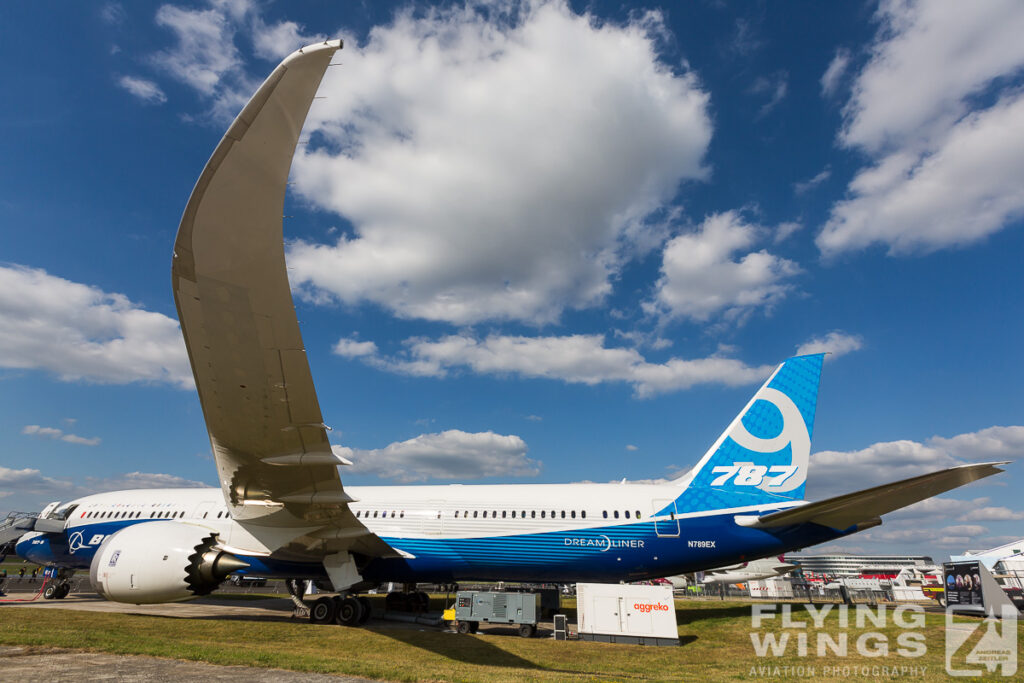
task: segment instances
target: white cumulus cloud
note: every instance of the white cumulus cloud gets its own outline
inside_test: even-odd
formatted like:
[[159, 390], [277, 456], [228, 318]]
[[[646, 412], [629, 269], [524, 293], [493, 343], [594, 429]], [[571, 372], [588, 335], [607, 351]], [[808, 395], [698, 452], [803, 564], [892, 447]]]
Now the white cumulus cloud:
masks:
[[538, 475], [542, 464], [526, 457], [527, 447], [524, 441], [516, 435], [502, 435], [491, 432], [471, 433], [455, 429], [438, 433], [424, 434], [405, 441], [393, 443], [383, 448], [364, 450], [337, 446], [335, 452], [353, 461], [353, 465], [344, 471], [360, 474], [369, 474], [406, 483], [426, 480], [471, 479], [506, 476], [531, 477]]
[[534, 337], [494, 335], [479, 339], [466, 334], [446, 336], [434, 341], [418, 338], [406, 340], [404, 353], [391, 357], [370, 353], [352, 353], [349, 349], [362, 343], [342, 339], [335, 348], [339, 355], [359, 359], [383, 370], [416, 376], [442, 377], [453, 371], [468, 369], [478, 374], [553, 379], [570, 383], [591, 385], [608, 382], [622, 382], [632, 385], [636, 396], [642, 397], [689, 388], [698, 384], [746, 385], [767, 379], [774, 366], [750, 366], [737, 359], [715, 356], [690, 360], [673, 358], [663, 363], [649, 363], [635, 348], [607, 347], [602, 335], [573, 335], [553, 337]]
[[813, 454], [810, 459], [808, 482], [808, 497], [813, 500], [867, 488], [971, 462], [1015, 459], [1024, 456], [1024, 426], [993, 427], [948, 438], [939, 436], [930, 437], [925, 443], [909, 440], [902, 440], [876, 443], [857, 451], [823, 451]]
[[170, 4], [161, 5], [154, 16], [156, 24], [174, 34], [175, 44], [152, 55], [150, 61], [157, 69], [196, 91], [210, 107], [209, 116], [221, 123], [231, 120], [247, 101], [265, 74], [252, 75], [247, 71], [237, 42], [239, 38], [249, 41], [257, 57], [276, 62], [299, 47], [325, 39], [323, 35], [306, 35], [301, 25], [292, 21], [268, 23], [261, 17], [259, 5], [249, 0], [210, 0], [201, 7], [181, 7]]
[[117, 82], [119, 86], [143, 102], [149, 104], [162, 104], [167, 101], [167, 97], [160, 87], [155, 83], [149, 80], [143, 78], [127, 75], [123, 75]]
[[839, 48], [820, 80], [822, 92], [825, 96], [830, 96], [836, 92], [846, 72], [849, 65], [851, 56], [849, 50], [845, 48]]
[[872, 161], [851, 180], [846, 198], [836, 203], [816, 243], [825, 255], [882, 244], [892, 253], [918, 253], [976, 242], [1024, 216], [1024, 192], [1017, 181], [1024, 171], [1024, 102], [1019, 83], [1024, 60], [1024, 4], [1011, 0], [959, 3], [934, 0], [907, 2], [892, 0], [881, 4], [877, 16], [880, 28], [866, 65], [855, 79], [845, 111], [840, 143], [867, 153]]
[[178, 323], [168, 316], [142, 309], [120, 294], [104, 292], [97, 288], [56, 277], [42, 270], [16, 266], [0, 266], [0, 367], [45, 369], [65, 380], [82, 380], [118, 384], [139, 381], [163, 382], [186, 388], [193, 387], [193, 378]]
[[169, 474], [134, 472], [108, 477], [87, 477], [83, 480], [75, 481], [70, 478], [47, 476], [38, 469], [32, 468], [14, 469], [0, 466], [0, 496], [10, 508], [28, 511], [41, 509], [43, 505], [57, 499], [65, 502], [84, 496], [107, 491], [148, 488], [187, 488], [204, 487], [208, 484]]
[[638, 14], [623, 24], [603, 23], [557, 2], [501, 3], [483, 14], [474, 6], [399, 13], [391, 24], [374, 28], [363, 45], [346, 40], [343, 68], [328, 71], [307, 127], [313, 141], [297, 157], [292, 171], [297, 190], [314, 204], [345, 216], [355, 228], [332, 244], [297, 242], [288, 250], [293, 282], [300, 293], [317, 301], [331, 298], [348, 303], [373, 302], [399, 315], [464, 324], [484, 320], [555, 321], [563, 310], [598, 305], [611, 290], [611, 280], [626, 260], [659, 246], [674, 215], [666, 209], [681, 182], [706, 177], [703, 160], [711, 134], [707, 94], [684, 65], [662, 62], [656, 46], [665, 29], [658, 13]]
[[660, 277], [657, 283], [654, 301], [644, 304], [648, 312], [659, 312], [672, 317], [685, 317], [704, 322], [715, 314], [723, 314], [728, 318], [736, 318], [759, 308], [769, 308], [791, 292], [792, 286], [787, 280], [801, 271], [796, 263], [769, 253], [765, 250], [750, 251], [763, 229], [747, 222], [734, 210], [708, 216], [697, 231], [676, 236], [665, 247]]
[[975, 242], [1001, 229], [1024, 214], [1024, 189], [1018, 179], [1024, 176], [1024, 95], [1014, 94], [1003, 99], [988, 109], [970, 114], [951, 127], [931, 149], [920, 153], [905, 149], [890, 154], [871, 167], [858, 173], [849, 185], [850, 197], [837, 203], [816, 243], [826, 254], [882, 242], [893, 253], [924, 251]]
[[800, 355], [822, 353], [828, 353], [827, 359], [831, 360], [851, 352], [859, 350], [863, 347], [863, 339], [857, 335], [852, 335], [837, 330], [829, 333], [825, 336], [812, 339], [798, 347], [796, 354]]
[[929, 443], [948, 452], [953, 456], [964, 460], [977, 462], [1015, 459], [1024, 456], [1024, 426], [994, 426], [979, 431], [955, 436], [950, 438], [932, 437]]
[[61, 429], [36, 425], [26, 425], [22, 430], [22, 434], [44, 438], [48, 438], [75, 444], [94, 446], [99, 445], [102, 440], [98, 437], [84, 437], [71, 433], [66, 433]]

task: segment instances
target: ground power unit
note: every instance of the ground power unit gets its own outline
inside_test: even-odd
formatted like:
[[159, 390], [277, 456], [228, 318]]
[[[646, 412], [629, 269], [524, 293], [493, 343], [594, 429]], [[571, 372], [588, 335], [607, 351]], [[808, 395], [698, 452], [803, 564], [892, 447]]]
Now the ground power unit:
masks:
[[615, 643], [650, 645], [679, 645], [674, 601], [671, 586], [659, 586], [580, 583], [577, 587], [577, 613], [579, 639]]
[[536, 624], [542, 611], [541, 594], [532, 592], [458, 591], [454, 615], [458, 632], [463, 633], [475, 633], [480, 623], [516, 625], [519, 635], [531, 638], [536, 632]]

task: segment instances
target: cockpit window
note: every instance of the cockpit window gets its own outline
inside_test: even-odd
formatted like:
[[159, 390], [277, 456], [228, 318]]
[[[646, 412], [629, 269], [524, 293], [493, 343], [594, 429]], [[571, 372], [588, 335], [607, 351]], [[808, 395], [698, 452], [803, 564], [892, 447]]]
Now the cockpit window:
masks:
[[59, 508], [53, 513], [52, 518], [58, 520], [67, 520], [71, 513], [79, 506], [76, 504], [72, 504], [63, 508]]

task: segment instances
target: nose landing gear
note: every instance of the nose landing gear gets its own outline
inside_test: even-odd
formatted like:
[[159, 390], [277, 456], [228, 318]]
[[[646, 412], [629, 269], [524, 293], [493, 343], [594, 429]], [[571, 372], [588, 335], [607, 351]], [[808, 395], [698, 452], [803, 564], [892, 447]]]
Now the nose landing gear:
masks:
[[70, 579], [74, 574], [74, 570], [63, 568], [51, 568], [47, 570], [50, 574], [50, 581], [44, 590], [42, 597], [48, 600], [56, 600], [65, 598], [70, 592], [71, 588]]

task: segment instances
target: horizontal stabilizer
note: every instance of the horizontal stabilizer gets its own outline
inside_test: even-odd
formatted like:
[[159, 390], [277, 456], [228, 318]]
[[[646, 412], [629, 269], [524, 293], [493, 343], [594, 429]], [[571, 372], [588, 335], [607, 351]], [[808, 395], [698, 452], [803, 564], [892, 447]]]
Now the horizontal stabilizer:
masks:
[[807, 523], [813, 523], [842, 530], [972, 482], [1005, 471], [997, 467], [1007, 462], [995, 462], [960, 466], [903, 480], [773, 513], [755, 518], [740, 518], [736, 521], [743, 526], [758, 528], [779, 527]]

